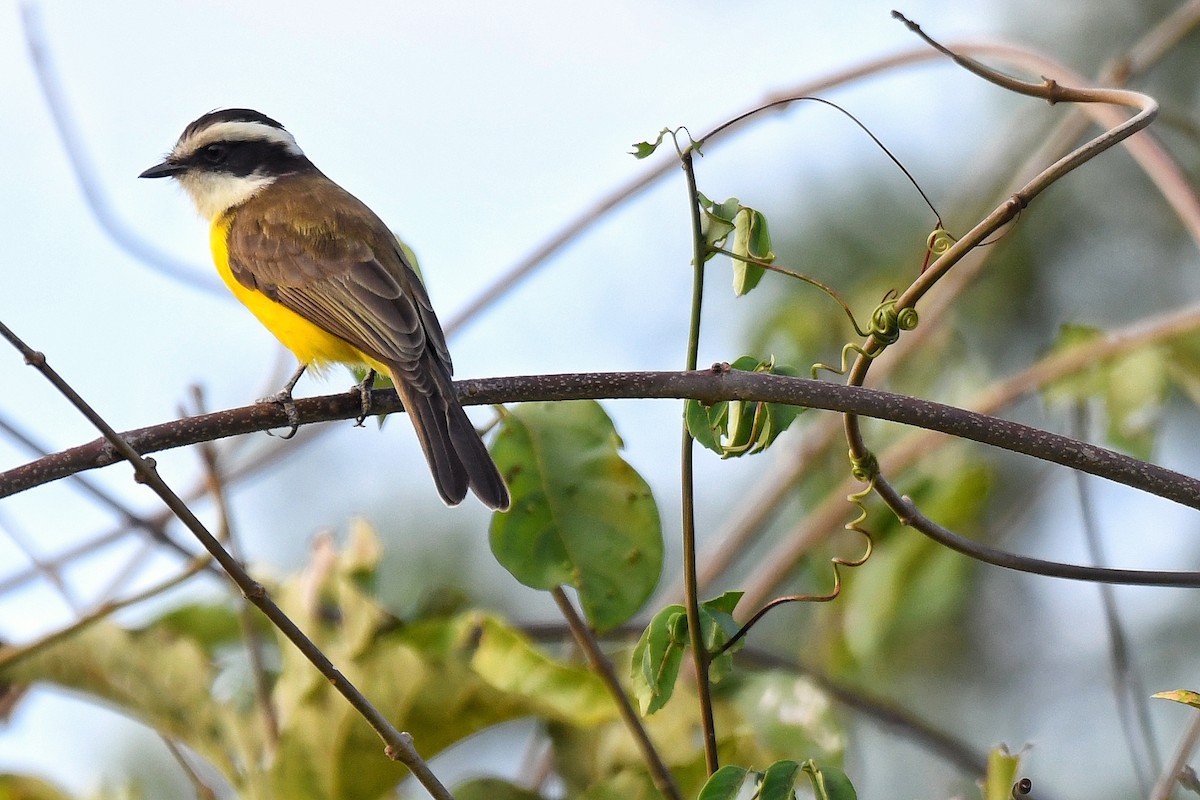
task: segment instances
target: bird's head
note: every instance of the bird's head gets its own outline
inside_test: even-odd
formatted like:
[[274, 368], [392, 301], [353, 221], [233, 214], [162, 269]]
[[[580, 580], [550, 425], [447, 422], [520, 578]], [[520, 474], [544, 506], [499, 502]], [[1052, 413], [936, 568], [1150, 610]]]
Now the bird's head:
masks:
[[245, 202], [281, 177], [313, 168], [291, 134], [277, 121], [251, 109], [222, 109], [205, 114], [187, 126], [170, 152], [163, 161], [141, 173], [140, 178], [176, 178], [190, 196], [201, 215], [212, 221], [230, 209]]

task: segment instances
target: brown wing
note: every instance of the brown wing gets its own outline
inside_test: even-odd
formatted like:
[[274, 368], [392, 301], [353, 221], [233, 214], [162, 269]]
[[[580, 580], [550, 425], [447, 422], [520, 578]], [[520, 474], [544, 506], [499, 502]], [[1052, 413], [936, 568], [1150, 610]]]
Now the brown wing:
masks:
[[267, 296], [377, 360], [398, 369], [416, 391], [430, 392], [429, 377], [421, 366], [422, 356], [427, 352], [451, 375], [452, 365], [445, 338], [422, 283], [405, 258], [387, 227], [365, 204], [318, 174], [280, 177], [279, 186], [250, 200], [237, 213], [229, 233], [230, 268], [238, 282]]
[[462, 500], [469, 486], [489, 508], [506, 509], [510, 501], [506, 484], [456, 397], [451, 379], [452, 366], [443, 333], [422, 284], [386, 226], [361, 202], [316, 172], [280, 178], [281, 185], [248, 201], [236, 214], [228, 238], [231, 271], [238, 282], [269, 297], [386, 366], [407, 409], [442, 498], [451, 506]]

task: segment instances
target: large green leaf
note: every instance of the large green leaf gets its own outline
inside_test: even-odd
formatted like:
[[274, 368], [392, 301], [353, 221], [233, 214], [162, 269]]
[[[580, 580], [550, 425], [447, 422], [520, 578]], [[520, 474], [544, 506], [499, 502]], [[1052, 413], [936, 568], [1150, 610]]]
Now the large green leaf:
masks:
[[647, 483], [618, 453], [621, 443], [609, 418], [595, 401], [522, 404], [506, 414], [492, 450], [496, 463], [507, 478], [513, 499], [510, 511], [493, 516], [490, 532], [491, 547], [499, 562], [525, 585], [544, 590], [567, 584], [576, 588], [586, 617], [601, 631], [625, 622], [639, 610], [657, 584], [662, 567], [663, 543], [658, 511]]

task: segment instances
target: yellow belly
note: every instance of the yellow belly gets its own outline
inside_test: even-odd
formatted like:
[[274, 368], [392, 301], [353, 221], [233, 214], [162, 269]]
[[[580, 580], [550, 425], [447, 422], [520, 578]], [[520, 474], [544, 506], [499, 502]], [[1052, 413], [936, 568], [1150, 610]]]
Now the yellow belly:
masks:
[[229, 218], [218, 218], [210, 229], [210, 245], [218, 273], [237, 299], [246, 306], [271, 333], [304, 364], [319, 368], [334, 363], [369, 366], [386, 374], [386, 368], [344, 340], [327, 332], [295, 312], [269, 298], [260, 292], [245, 287], [233, 276], [229, 263], [227, 237], [230, 222]]

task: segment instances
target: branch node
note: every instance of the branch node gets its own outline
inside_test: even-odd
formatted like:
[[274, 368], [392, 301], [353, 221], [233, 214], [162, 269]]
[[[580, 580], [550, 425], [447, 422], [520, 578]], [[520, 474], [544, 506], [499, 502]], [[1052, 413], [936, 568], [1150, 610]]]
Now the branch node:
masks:
[[[144, 464], [151, 472], [156, 472], [157, 466], [156, 460], [152, 457], [144, 456], [143, 459]], [[139, 471], [135, 471], [134, 478], [135, 483], [145, 485], [149, 482], [148, 478]]]
[[1043, 76], [1043, 86], [1046, 92], [1046, 99], [1049, 105], [1054, 105], [1060, 101], [1062, 94], [1060, 85], [1054, 79]]

